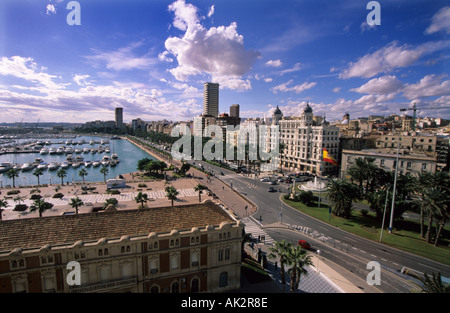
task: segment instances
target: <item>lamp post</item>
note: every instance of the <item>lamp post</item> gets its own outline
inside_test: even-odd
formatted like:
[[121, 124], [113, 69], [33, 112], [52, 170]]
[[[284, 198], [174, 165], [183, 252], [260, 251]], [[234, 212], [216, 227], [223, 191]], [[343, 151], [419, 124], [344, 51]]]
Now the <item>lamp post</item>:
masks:
[[396, 186], [398, 173], [398, 169], [400, 148], [400, 135], [399, 137], [397, 151], [396, 163], [395, 170], [394, 180], [393, 193], [393, 197], [391, 207], [390, 218], [389, 231], [390, 235], [392, 233], [392, 229], [394, 214], [395, 199], [396, 193]]

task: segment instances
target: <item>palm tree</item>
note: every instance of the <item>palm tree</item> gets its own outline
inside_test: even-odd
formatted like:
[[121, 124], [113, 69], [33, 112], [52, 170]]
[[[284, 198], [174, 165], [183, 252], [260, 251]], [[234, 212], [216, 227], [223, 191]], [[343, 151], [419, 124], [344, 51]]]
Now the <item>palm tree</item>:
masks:
[[285, 279], [285, 266], [287, 263], [287, 252], [291, 247], [291, 243], [286, 242], [286, 240], [282, 240], [281, 242], [275, 242], [273, 246], [269, 248], [270, 251], [269, 258], [274, 259], [275, 259], [279, 258], [280, 266], [281, 282], [284, 286], [286, 282]]
[[100, 170], [100, 174], [101, 172], [104, 176], [104, 181], [106, 184], [106, 175], [110, 174], [109, 173], [109, 171], [107, 167], [102, 167]]
[[77, 216], [79, 212], [78, 213], [78, 208], [83, 205], [84, 205], [84, 202], [80, 199], [77, 197], [75, 198], [71, 198], [69, 204], [72, 208], [75, 208], [76, 212]]
[[113, 208], [113, 209], [117, 208], [118, 204], [118, 200], [115, 198], [108, 198], [107, 200], [106, 198], [104, 205], [103, 204], [103, 209]]
[[201, 202], [201, 194], [204, 192], [202, 191], [208, 189], [207, 187], [201, 184], [199, 184], [194, 187], [194, 191], [198, 192], [199, 196], [199, 202]]
[[47, 202], [40, 198], [41, 199], [37, 199], [34, 201], [32, 206], [30, 206], [30, 212], [33, 212], [37, 210], [39, 213], [39, 217], [42, 217], [42, 213], [49, 209], [53, 207], [53, 204]]
[[173, 208], [174, 202], [174, 200], [176, 200], [179, 193], [176, 189], [175, 187], [171, 186], [167, 186], [165, 189], [166, 193], [166, 197], [170, 200], [171, 200], [171, 204]]
[[12, 168], [10, 169], [6, 172], [6, 176], [10, 179], [12, 179], [13, 183], [13, 187], [15, 188], [15, 178], [18, 177], [19, 177], [19, 171], [16, 169]]
[[426, 273], [425, 272], [423, 279], [422, 277], [418, 277], [422, 284], [423, 285], [418, 287], [420, 287], [422, 292], [425, 293], [450, 293], [450, 285], [443, 284], [441, 278], [441, 273], [437, 273], [437, 274], [433, 272], [430, 279], [430, 276]]
[[9, 206], [7, 201], [5, 199], [1, 200], [3, 199], [0, 199], [0, 220], [2, 220], [2, 212], [5, 210], [2, 208], [5, 208]]
[[305, 267], [312, 265], [311, 256], [307, 254], [307, 251], [300, 246], [296, 245], [298, 246], [292, 247], [288, 250], [287, 257], [287, 263], [291, 266], [288, 271], [290, 275], [291, 281], [290, 291], [295, 292], [298, 288], [300, 281], [301, 275], [307, 275], [308, 273]]
[[351, 217], [352, 202], [359, 198], [359, 193], [357, 188], [351, 183], [344, 179], [339, 179], [337, 180], [330, 180], [327, 185], [328, 194], [327, 196], [331, 202], [333, 209], [333, 213], [337, 216], [347, 218]]
[[82, 169], [78, 172], [78, 173], [81, 178], [82, 176], [83, 184], [85, 183], [84, 177], [88, 175], [88, 173], [84, 168]]
[[42, 175], [43, 175], [43, 170], [40, 168], [36, 168], [33, 173], [33, 175], [37, 177], [38, 182], [37, 186], [38, 185], [39, 187], [40, 183], [39, 177]]
[[134, 198], [137, 203], [141, 203], [141, 208], [144, 208], [144, 204], [148, 201], [148, 197], [147, 193], [145, 193], [139, 192], [135, 198]]
[[67, 176], [67, 173], [65, 169], [62, 168], [58, 170], [56, 175], [57, 175], [58, 178], [61, 178], [61, 184], [64, 185], [63, 179]]

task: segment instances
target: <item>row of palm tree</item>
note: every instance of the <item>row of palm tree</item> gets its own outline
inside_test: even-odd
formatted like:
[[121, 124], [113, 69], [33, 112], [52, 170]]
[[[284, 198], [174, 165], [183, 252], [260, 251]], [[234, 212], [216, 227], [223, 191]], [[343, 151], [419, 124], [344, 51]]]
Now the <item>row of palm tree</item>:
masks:
[[[446, 172], [421, 172], [414, 176], [397, 173], [394, 212], [394, 218], [400, 218], [405, 210], [417, 209], [420, 213], [420, 235], [431, 244], [433, 223], [436, 224], [436, 233], [433, 244], [437, 245], [446, 221], [450, 218], [450, 175]], [[390, 210], [392, 204], [395, 175], [395, 171], [387, 171], [377, 166], [374, 158], [367, 157], [356, 159], [354, 164], [347, 172], [351, 180], [341, 179], [328, 182], [328, 195], [333, 207], [333, 213], [337, 216], [349, 218], [353, 201], [365, 199], [369, 202], [371, 210], [375, 212], [377, 217], [381, 219], [384, 209]], [[425, 216], [429, 222], [425, 234]]]
[[[299, 245], [295, 246], [283, 239], [282, 241], [273, 243], [275, 244], [270, 249], [269, 258], [274, 259], [279, 259], [280, 269], [281, 282], [283, 286], [286, 284], [286, 280], [285, 276], [286, 272], [289, 274], [290, 280], [290, 292], [294, 293], [297, 291], [299, 286], [301, 277], [308, 275], [306, 268], [306, 266], [313, 266], [312, 259], [311, 255], [308, 255], [306, 250]], [[287, 266], [288, 270], [286, 271]]]

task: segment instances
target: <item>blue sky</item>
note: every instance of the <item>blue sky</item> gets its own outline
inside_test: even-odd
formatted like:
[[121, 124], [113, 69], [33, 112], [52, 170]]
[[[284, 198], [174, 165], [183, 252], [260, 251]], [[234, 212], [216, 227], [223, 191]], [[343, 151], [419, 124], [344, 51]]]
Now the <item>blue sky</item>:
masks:
[[150, 0], [79, 0], [82, 25], [68, 25], [66, 18], [71, 11], [66, 8], [69, 0], [1, 0], [0, 8], [0, 122], [29, 121], [51, 121], [84, 122], [94, 120], [114, 120], [114, 107], [124, 107], [124, 120], [128, 122], [135, 118], [146, 120], [189, 120], [202, 112], [202, 83], [211, 81], [220, 83], [220, 112], [228, 112], [231, 104], [241, 104], [241, 117], [262, 117], [270, 114], [277, 104], [285, 115], [298, 115], [308, 101], [316, 115], [324, 115], [331, 121], [340, 119], [348, 111], [353, 118], [371, 115], [389, 115], [417, 103], [419, 115], [450, 118], [450, 109], [424, 110], [450, 105], [450, 2], [441, 0], [425, 1], [398, 0], [380, 1], [381, 26], [369, 26], [366, 22], [368, 1], [252, 0]]

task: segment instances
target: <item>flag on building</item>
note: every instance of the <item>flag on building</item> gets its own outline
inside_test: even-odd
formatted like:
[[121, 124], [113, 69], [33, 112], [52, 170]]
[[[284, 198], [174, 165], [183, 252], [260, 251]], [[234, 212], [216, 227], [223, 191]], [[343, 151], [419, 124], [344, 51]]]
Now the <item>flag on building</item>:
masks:
[[331, 163], [337, 166], [338, 166], [338, 164], [334, 158], [330, 155], [329, 154], [327, 150], [325, 149], [323, 149], [323, 161]]

